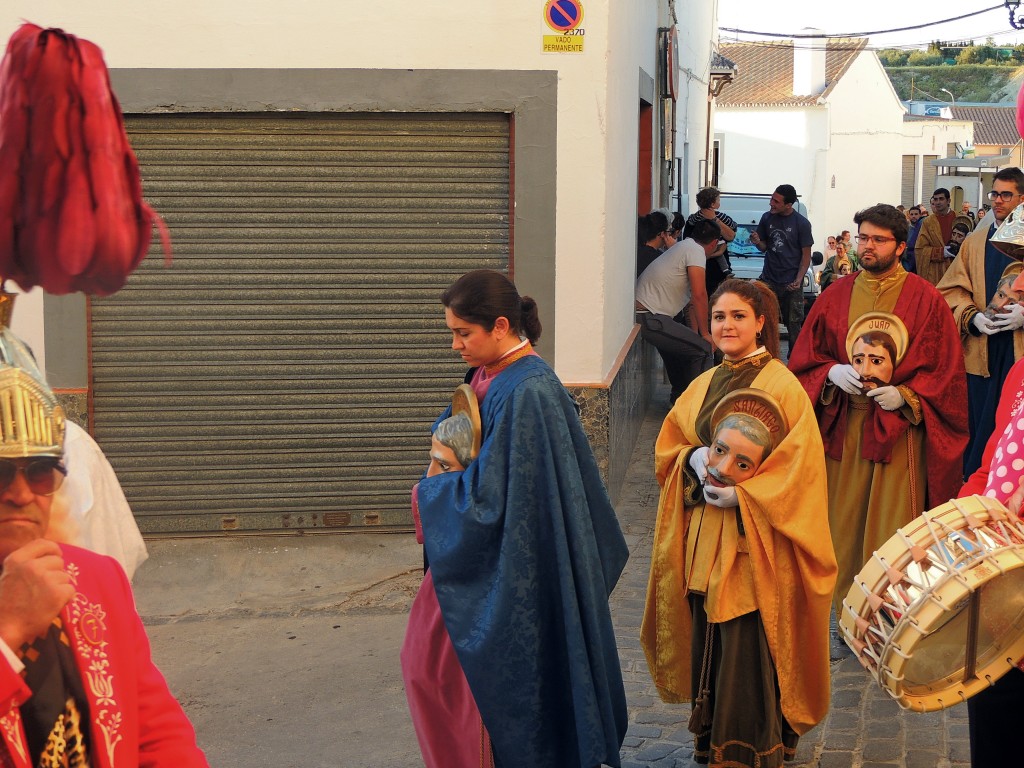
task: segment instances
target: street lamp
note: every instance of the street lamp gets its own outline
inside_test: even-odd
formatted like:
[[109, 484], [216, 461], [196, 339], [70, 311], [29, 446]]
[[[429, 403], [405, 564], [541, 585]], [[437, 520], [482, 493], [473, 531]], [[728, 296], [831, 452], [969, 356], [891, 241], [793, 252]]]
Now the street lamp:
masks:
[[955, 98], [951, 91], [945, 88], [940, 88], [939, 90], [946, 93], [950, 96], [951, 102], [951, 106], [955, 106]]
[[1020, 0], [1004, 0], [1004, 4], [1009, 12], [1009, 21], [1012, 28], [1019, 30], [1024, 29], [1024, 19], [1017, 18], [1016, 13], [1020, 5]]

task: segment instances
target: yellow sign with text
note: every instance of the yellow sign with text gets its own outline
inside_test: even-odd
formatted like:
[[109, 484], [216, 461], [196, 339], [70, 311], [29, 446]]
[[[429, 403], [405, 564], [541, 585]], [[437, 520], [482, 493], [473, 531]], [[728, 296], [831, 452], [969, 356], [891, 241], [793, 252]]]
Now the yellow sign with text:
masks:
[[543, 35], [543, 42], [542, 51], [545, 53], [583, 53], [584, 49], [584, 36], [577, 34], [561, 34], [559, 35]]

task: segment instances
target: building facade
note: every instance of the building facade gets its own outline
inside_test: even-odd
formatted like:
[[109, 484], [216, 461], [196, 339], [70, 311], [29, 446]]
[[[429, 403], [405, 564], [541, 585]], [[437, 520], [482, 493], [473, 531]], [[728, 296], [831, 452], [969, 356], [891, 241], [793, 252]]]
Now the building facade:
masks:
[[87, 424], [112, 461], [144, 531], [203, 533], [227, 531], [338, 529], [409, 524], [408, 490], [424, 469], [430, 425], [465, 372], [450, 349], [438, 295], [459, 274], [479, 266], [504, 270], [540, 305], [544, 332], [538, 349], [576, 396], [613, 496], [618, 491], [647, 402], [651, 355], [639, 341], [633, 311], [635, 228], [645, 186], [653, 208], [694, 192], [706, 143], [714, 3], [695, 9], [664, 0], [630, 3], [566, 0], [520, 4], [405, 3], [387, 6], [346, 2], [290, 8], [274, 3], [162, 4], [149, 0], [108, 10], [17, 0], [0, 18], [0, 32], [11, 34], [22, 18], [78, 34], [103, 48], [143, 172], [145, 194], [170, 227], [175, 256], [170, 267], [151, 254], [123, 291], [104, 299], [25, 295], [15, 319], [75, 418]]

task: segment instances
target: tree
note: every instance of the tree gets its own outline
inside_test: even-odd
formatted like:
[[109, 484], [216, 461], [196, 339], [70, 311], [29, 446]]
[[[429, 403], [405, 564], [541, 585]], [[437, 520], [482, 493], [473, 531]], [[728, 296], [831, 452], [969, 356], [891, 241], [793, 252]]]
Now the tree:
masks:
[[887, 49], [879, 52], [878, 55], [881, 62], [884, 67], [897, 67], [906, 66], [909, 55], [908, 51], [897, 49]]
[[937, 66], [943, 64], [943, 57], [939, 52], [916, 50], [909, 54], [907, 61], [907, 66]]

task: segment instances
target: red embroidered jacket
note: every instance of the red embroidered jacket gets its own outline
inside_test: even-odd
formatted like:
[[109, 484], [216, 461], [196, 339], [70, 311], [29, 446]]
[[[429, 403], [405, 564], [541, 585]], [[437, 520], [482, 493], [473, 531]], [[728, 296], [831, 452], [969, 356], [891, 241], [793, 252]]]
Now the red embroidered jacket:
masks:
[[[194, 729], [151, 658], [149, 641], [135, 606], [129, 583], [121, 567], [111, 558], [68, 545], [62, 545], [66, 569], [77, 592], [62, 612], [89, 704], [92, 765], [96, 768], [209, 768], [205, 756], [197, 746]], [[19, 707], [32, 696], [21, 676], [0, 656], [0, 732], [16, 768], [31, 768]]]

